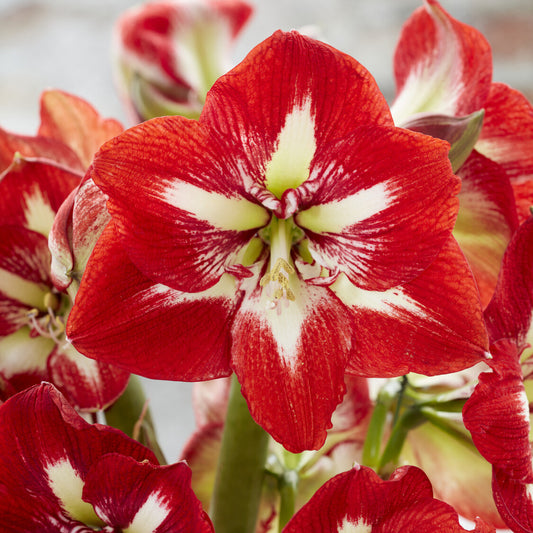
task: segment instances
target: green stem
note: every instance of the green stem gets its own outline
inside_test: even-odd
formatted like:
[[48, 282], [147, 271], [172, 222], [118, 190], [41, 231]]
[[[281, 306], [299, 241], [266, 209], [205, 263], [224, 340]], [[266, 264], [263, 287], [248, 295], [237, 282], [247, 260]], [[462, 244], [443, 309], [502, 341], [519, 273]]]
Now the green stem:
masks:
[[104, 414], [107, 424], [120, 430], [139, 441], [151, 449], [155, 454], [161, 464], [167, 464], [164, 456], [157, 442], [153, 423], [150, 412], [147, 408], [147, 402], [141, 382], [138, 376], [131, 375], [125, 390], [115, 403], [105, 410]]
[[280, 480], [279, 490], [280, 494], [279, 528], [280, 533], [294, 514], [295, 510], [296, 497], [299, 478], [298, 474], [295, 470], [286, 471]]
[[240, 386], [235, 375], [233, 375], [227, 414], [210, 513], [216, 533], [254, 533], [256, 525], [264, 475], [269, 437], [265, 431], [255, 423], [250, 414], [246, 402], [240, 393]]

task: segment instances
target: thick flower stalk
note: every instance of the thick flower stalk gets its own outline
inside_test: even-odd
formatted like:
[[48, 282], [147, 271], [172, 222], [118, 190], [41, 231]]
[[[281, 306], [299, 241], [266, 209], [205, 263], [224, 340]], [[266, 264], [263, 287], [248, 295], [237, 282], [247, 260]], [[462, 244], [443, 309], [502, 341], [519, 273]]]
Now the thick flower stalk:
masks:
[[30, 532], [39, 533], [106, 532], [127, 531], [131, 533], [160, 533], [171, 531], [213, 532], [212, 524], [190, 488], [191, 471], [184, 462], [180, 462], [167, 466], [160, 466], [152, 452], [119, 431], [109, 427], [85, 422], [50, 383], [30, 388], [12, 397], [0, 407], [0, 513], [2, 517], [2, 531], [9, 533]]
[[[0, 386], [0, 397], [4, 398], [42, 380], [53, 382], [75, 406], [82, 410], [93, 411], [106, 407], [115, 400], [125, 388], [130, 373], [104, 363], [86, 359], [65, 340], [65, 323], [75, 294], [65, 292], [67, 285], [57, 284], [52, 271], [52, 259], [48, 244], [48, 239], [56, 215], [65, 199], [78, 187], [93, 154], [101, 143], [123, 130], [115, 120], [102, 119], [92, 107], [81, 99], [59, 91], [43, 92], [41, 103], [41, 125], [36, 137], [26, 137], [0, 131], [0, 160], [12, 159], [0, 177], [0, 376], [5, 385]], [[86, 233], [83, 238], [86, 252], [92, 236]], [[93, 212], [90, 217], [93, 221], [99, 217]], [[100, 209], [106, 209], [102, 201]]]
[[351, 57], [296, 32], [278, 32], [254, 49], [241, 64], [218, 80], [209, 93], [199, 122], [177, 117], [163, 117], [138, 125], [104, 145], [94, 159], [91, 177], [107, 196], [112, 220], [102, 234], [89, 261], [67, 328], [68, 337], [82, 353], [152, 378], [201, 381], [236, 373], [253, 418], [292, 452], [322, 446], [332, 414], [345, 393], [344, 372], [367, 376], [398, 376], [410, 371], [431, 374], [460, 370], [484, 359], [487, 341], [476, 287], [467, 264], [451, 235], [457, 212], [458, 179], [451, 173], [447, 143], [394, 126], [386, 102], [368, 72]]
[[115, 24], [113, 49], [117, 83], [134, 121], [138, 122], [158, 116], [174, 114], [196, 119], [200, 115], [207, 92], [216, 79], [230, 68], [230, 51], [234, 41], [242, 30], [252, 12], [252, 7], [244, 0], [194, 0], [185, 2], [178, 0], [151, 1], [126, 11]]

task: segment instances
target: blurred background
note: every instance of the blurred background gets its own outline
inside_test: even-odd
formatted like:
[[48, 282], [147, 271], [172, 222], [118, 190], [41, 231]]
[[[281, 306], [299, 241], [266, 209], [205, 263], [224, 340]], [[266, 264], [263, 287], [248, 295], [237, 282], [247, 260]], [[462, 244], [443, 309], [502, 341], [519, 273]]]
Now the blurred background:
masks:
[[[0, 0], [0, 127], [19, 133], [34, 134], [38, 126], [38, 102], [41, 91], [46, 88], [58, 88], [85, 98], [104, 116], [117, 118], [129, 127], [126, 114], [114, 89], [110, 58], [110, 46], [113, 24], [123, 10], [138, 3], [129, 0]], [[337, 48], [350, 54], [370, 70], [387, 98], [392, 99], [394, 88], [392, 73], [393, 51], [403, 23], [423, 0], [330, 0], [326, 3], [322, 0], [256, 0], [254, 15], [235, 48], [233, 58], [235, 63], [241, 60], [252, 47], [278, 29], [288, 30], [310, 25], [318, 27], [322, 38]], [[479, 29], [491, 43], [494, 57], [494, 80], [504, 82], [521, 91], [533, 101], [533, 0], [441, 0], [442, 6], [456, 18]], [[194, 425], [190, 396], [191, 384], [144, 380], [162, 446], [169, 462], [176, 460]]]

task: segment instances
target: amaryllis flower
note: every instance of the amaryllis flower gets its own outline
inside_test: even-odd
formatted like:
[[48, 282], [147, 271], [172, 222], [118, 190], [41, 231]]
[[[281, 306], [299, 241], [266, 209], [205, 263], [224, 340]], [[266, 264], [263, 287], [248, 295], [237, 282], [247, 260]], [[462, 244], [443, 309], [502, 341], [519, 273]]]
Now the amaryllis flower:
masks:
[[216, 79], [230, 68], [229, 53], [234, 40], [241, 31], [252, 12], [251, 6], [243, 0], [165, 0], [149, 2], [126, 11], [117, 22], [114, 34], [114, 51], [117, 82], [133, 118], [136, 122], [157, 116], [177, 114], [193, 118], [198, 118], [205, 100], [206, 93]]
[[[283, 530], [283, 533], [299, 533], [303, 531], [311, 533], [383, 532], [397, 531], [423, 533], [445, 532], [447, 533], [468, 531], [460, 525], [457, 514], [451, 506], [434, 498], [431, 485], [423, 471], [415, 467], [409, 466], [398, 468], [387, 481], [380, 479], [374, 471], [367, 467], [357, 466], [351, 470], [338, 475], [326, 483], [313, 497], [291, 520]], [[474, 531], [481, 533], [488, 533], [495, 530], [478, 520]]]
[[[41, 125], [35, 138], [0, 133], [3, 156], [7, 157], [8, 149], [16, 148], [18, 155], [10, 154], [13, 160], [0, 177], [0, 374], [9, 387], [0, 387], [0, 396], [5, 398], [13, 392], [44, 380], [54, 382], [75, 406], [84, 410], [96, 410], [107, 406], [117, 398], [126, 385], [130, 373], [86, 358], [65, 341], [65, 322], [74, 297], [63, 291], [66, 287], [54, 284], [51, 271], [51, 256], [48, 246], [48, 238], [55, 216], [64, 200], [78, 187], [83, 176], [83, 169], [100, 143], [123, 130], [115, 120], [105, 120], [85, 101], [62, 92], [50, 91], [43, 94], [41, 101]], [[86, 216], [92, 223], [99, 217], [93, 212]]]
[[31, 388], [12, 397], [0, 407], [0, 511], [3, 532], [63, 533], [99, 531], [110, 532], [153, 533], [173, 531], [213, 532], [213, 527], [190, 488], [191, 471], [183, 462], [161, 467], [151, 451], [114, 428], [97, 424], [91, 425], [81, 418], [50, 383]]
[[533, 295], [533, 218], [529, 218], [517, 231], [506, 252], [494, 297], [485, 312], [489, 329], [493, 359], [490, 363], [492, 371], [481, 374], [475, 390], [463, 409], [465, 426], [471, 431], [473, 440], [480, 452], [492, 466], [492, 483], [495, 501], [502, 518], [513, 531], [531, 531], [533, 527], [533, 505], [530, 496], [533, 484], [532, 454], [530, 440], [530, 400], [525, 392], [531, 381], [531, 359]]
[[[394, 66], [397, 89], [397, 95], [391, 109], [396, 124], [455, 142], [458, 130], [470, 123], [467, 142], [456, 154], [452, 148], [451, 155], [463, 183], [459, 196], [460, 208], [454, 234], [471, 265], [479, 285], [484, 305], [490, 300], [495, 286], [503, 253], [517, 226], [516, 201], [519, 205], [518, 215], [522, 220], [529, 215], [529, 207], [533, 202], [533, 109], [524, 96], [504, 84], [492, 82], [492, 61], [490, 45], [479, 31], [454, 19], [434, 0], [426, 0], [424, 6], [416, 10], [404, 26], [395, 54]], [[474, 124], [479, 118], [478, 111], [485, 111], [481, 130]], [[473, 147], [472, 155], [466, 159]]]
[[67, 326], [68, 337], [82, 353], [149, 377], [196, 381], [236, 374], [254, 419], [292, 452], [322, 446], [333, 410], [345, 395], [344, 372], [367, 376], [393, 376], [412, 371], [431, 374], [456, 371], [482, 360], [487, 343], [477, 291], [465, 259], [451, 236], [457, 210], [458, 179], [451, 172], [447, 143], [394, 126], [385, 100], [368, 72], [350, 56], [296, 32], [278, 32], [254, 49], [240, 65], [218, 80], [209, 93], [199, 122], [175, 116], [149, 120], [106, 143], [94, 159], [91, 176], [107, 196], [112, 220], [102, 234], [89, 261]]

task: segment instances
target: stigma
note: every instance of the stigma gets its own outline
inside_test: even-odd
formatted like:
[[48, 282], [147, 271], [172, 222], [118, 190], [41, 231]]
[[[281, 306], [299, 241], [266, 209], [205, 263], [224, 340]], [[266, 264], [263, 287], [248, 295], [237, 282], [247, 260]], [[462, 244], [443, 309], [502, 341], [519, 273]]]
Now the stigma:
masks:
[[276, 261], [273, 268], [260, 279], [260, 286], [264, 288], [265, 293], [268, 299], [268, 308], [277, 310], [278, 314], [282, 312], [282, 307], [288, 307], [290, 301], [295, 301], [295, 295], [289, 285], [289, 276], [295, 273], [295, 269], [288, 261], [283, 258], [279, 257]]

